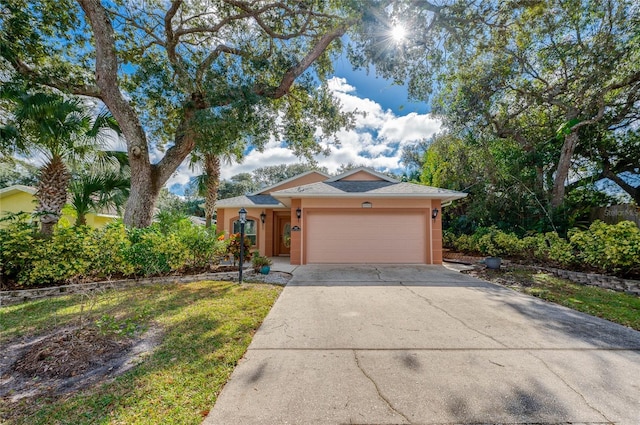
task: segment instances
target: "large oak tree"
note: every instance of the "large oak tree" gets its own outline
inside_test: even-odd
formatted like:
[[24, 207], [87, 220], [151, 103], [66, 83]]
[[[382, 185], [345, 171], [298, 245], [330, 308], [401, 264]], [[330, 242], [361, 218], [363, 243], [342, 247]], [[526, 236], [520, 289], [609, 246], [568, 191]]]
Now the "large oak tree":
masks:
[[[402, 81], [408, 78], [411, 95], [422, 100], [436, 92], [436, 111], [444, 116], [446, 125], [453, 131], [479, 133], [516, 141], [528, 152], [557, 139], [549, 198], [555, 208], [563, 202], [576, 150], [584, 140], [588, 127], [606, 124], [608, 132], [635, 125], [640, 118], [640, 8], [633, 0], [533, 0], [529, 1], [457, 0], [437, 2], [421, 1], [397, 1], [366, 16], [361, 37], [354, 37], [357, 47], [352, 54], [362, 65], [374, 60], [378, 73]], [[406, 39], [396, 43], [396, 49], [380, 49], [390, 41], [374, 29], [389, 23], [401, 24], [406, 30]]]
[[1, 0], [0, 50], [3, 77], [20, 78], [76, 95], [88, 96], [103, 101], [118, 122], [126, 141], [131, 169], [131, 190], [124, 217], [126, 224], [141, 227], [150, 224], [156, 199], [163, 185], [195, 147], [202, 128], [225, 126], [242, 129], [241, 134], [257, 149], [270, 137], [280, 135], [296, 154], [309, 156], [319, 151], [318, 134], [330, 135], [348, 122], [322, 82], [331, 68], [330, 53], [340, 47], [339, 40], [361, 9], [356, 1], [258, 1], [224, 0], [209, 1], [187, 0], [137, 2], [125, 0]]

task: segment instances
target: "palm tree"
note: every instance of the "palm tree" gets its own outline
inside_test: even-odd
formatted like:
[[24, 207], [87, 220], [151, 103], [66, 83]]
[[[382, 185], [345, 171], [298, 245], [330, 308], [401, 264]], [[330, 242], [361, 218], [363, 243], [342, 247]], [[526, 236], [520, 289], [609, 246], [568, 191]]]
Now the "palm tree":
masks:
[[59, 219], [61, 211], [67, 200], [67, 190], [71, 176], [67, 164], [85, 157], [96, 150], [105, 135], [105, 129], [119, 130], [114, 120], [106, 113], [94, 118], [79, 98], [68, 98], [55, 94], [38, 92], [34, 94], [5, 87], [0, 92], [0, 97], [12, 105], [12, 115], [4, 126], [0, 127], [0, 150], [23, 155], [41, 155], [45, 164], [40, 168], [36, 194], [38, 204], [35, 211], [40, 220], [42, 234], [50, 235]]
[[197, 188], [198, 195], [205, 197], [205, 228], [211, 228], [215, 205], [217, 199], [220, 182], [220, 169], [222, 161], [230, 163], [235, 159], [238, 163], [243, 159], [244, 143], [237, 143], [230, 146], [215, 146], [214, 142], [208, 146], [200, 145], [193, 152], [191, 158], [191, 166], [193, 167], [200, 163], [204, 169], [204, 174], [197, 176], [195, 180]]
[[91, 212], [99, 212], [100, 210], [113, 208], [120, 212], [128, 197], [130, 186], [130, 179], [111, 172], [96, 173], [82, 174], [72, 180], [69, 188], [70, 196], [70, 204], [77, 213], [76, 226], [86, 225], [86, 215]]
[[120, 213], [129, 195], [130, 187], [130, 172], [127, 152], [109, 151], [98, 151], [95, 157], [96, 161], [90, 164], [83, 164], [79, 170], [74, 171], [72, 180], [69, 189], [70, 196], [69, 203], [77, 215], [75, 226], [86, 225], [86, 215], [91, 212], [96, 213], [104, 209], [115, 209]]

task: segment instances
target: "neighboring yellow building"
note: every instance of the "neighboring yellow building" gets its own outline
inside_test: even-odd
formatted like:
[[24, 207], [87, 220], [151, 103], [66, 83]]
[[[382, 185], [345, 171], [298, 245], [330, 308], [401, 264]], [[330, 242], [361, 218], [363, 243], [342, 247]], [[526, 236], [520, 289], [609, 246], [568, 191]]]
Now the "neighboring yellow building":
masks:
[[[18, 212], [32, 213], [36, 205], [36, 200], [34, 195], [37, 190], [33, 187], [21, 185], [15, 185], [0, 189], [0, 219], [5, 217], [9, 213], [20, 213]], [[118, 215], [89, 213], [86, 217], [87, 225], [98, 228], [104, 227], [107, 224], [119, 218]], [[63, 219], [72, 224], [75, 223], [75, 217], [63, 215]], [[8, 222], [0, 221], [0, 228], [6, 227]]]

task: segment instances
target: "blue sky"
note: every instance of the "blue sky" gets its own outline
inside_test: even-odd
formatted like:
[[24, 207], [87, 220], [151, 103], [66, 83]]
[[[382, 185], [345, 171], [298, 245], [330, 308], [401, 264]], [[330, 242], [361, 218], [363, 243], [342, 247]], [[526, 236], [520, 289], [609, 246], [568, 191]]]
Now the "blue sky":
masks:
[[[366, 113], [357, 117], [355, 129], [338, 133], [340, 146], [331, 146], [331, 155], [314, 157], [320, 166], [325, 166], [331, 172], [335, 172], [340, 165], [348, 163], [363, 164], [380, 170], [401, 173], [405, 169], [399, 161], [403, 147], [429, 137], [440, 130], [442, 124], [428, 113], [430, 109], [427, 103], [409, 101], [406, 87], [394, 85], [391, 81], [376, 77], [373, 71], [368, 73], [364, 70], [353, 71], [351, 65], [346, 58], [342, 57], [334, 62], [335, 72], [334, 77], [329, 80], [329, 85], [334, 94], [340, 101], [345, 111], [358, 111]], [[227, 179], [234, 175], [245, 172], [250, 172], [257, 168], [270, 165], [289, 164], [302, 162], [283, 146], [280, 140], [274, 140], [268, 144], [263, 152], [253, 151], [249, 152], [241, 164], [223, 164], [221, 172], [222, 178]], [[192, 170], [183, 164], [168, 182], [167, 187], [174, 193], [183, 194], [185, 186], [193, 175], [201, 174], [201, 170]]]

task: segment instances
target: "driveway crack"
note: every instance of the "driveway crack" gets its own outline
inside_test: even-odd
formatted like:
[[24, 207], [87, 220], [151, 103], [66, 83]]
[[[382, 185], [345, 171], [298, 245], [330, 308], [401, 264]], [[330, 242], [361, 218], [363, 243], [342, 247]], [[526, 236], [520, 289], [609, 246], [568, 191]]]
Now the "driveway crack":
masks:
[[379, 281], [382, 281], [381, 272], [377, 267], [374, 267], [374, 269], [377, 275]]
[[607, 421], [606, 423], [612, 425], [616, 423], [611, 420], [600, 410], [594, 406], [589, 403], [583, 394], [571, 385], [560, 375], [556, 372], [541, 358], [537, 356], [530, 352], [527, 353], [535, 358], [543, 364], [546, 369], [560, 380], [567, 387], [581, 398], [587, 406], [600, 415]]
[[461, 324], [468, 329], [490, 339], [498, 344], [503, 347], [507, 348], [509, 347], [489, 334], [483, 332], [467, 324], [466, 322], [433, 303], [430, 299], [418, 293], [402, 282], [399, 282], [402, 287], [403, 287], [416, 296], [427, 302], [430, 306], [440, 311], [449, 317], [453, 319]]
[[390, 400], [383, 395], [374, 379], [364, 370], [360, 363], [360, 361], [356, 350], [353, 350], [353, 352], [356, 364], [364, 376], [373, 384], [380, 399], [384, 401], [389, 409], [396, 414], [402, 416], [406, 422], [410, 424], [412, 423], [407, 416], [393, 406]]

